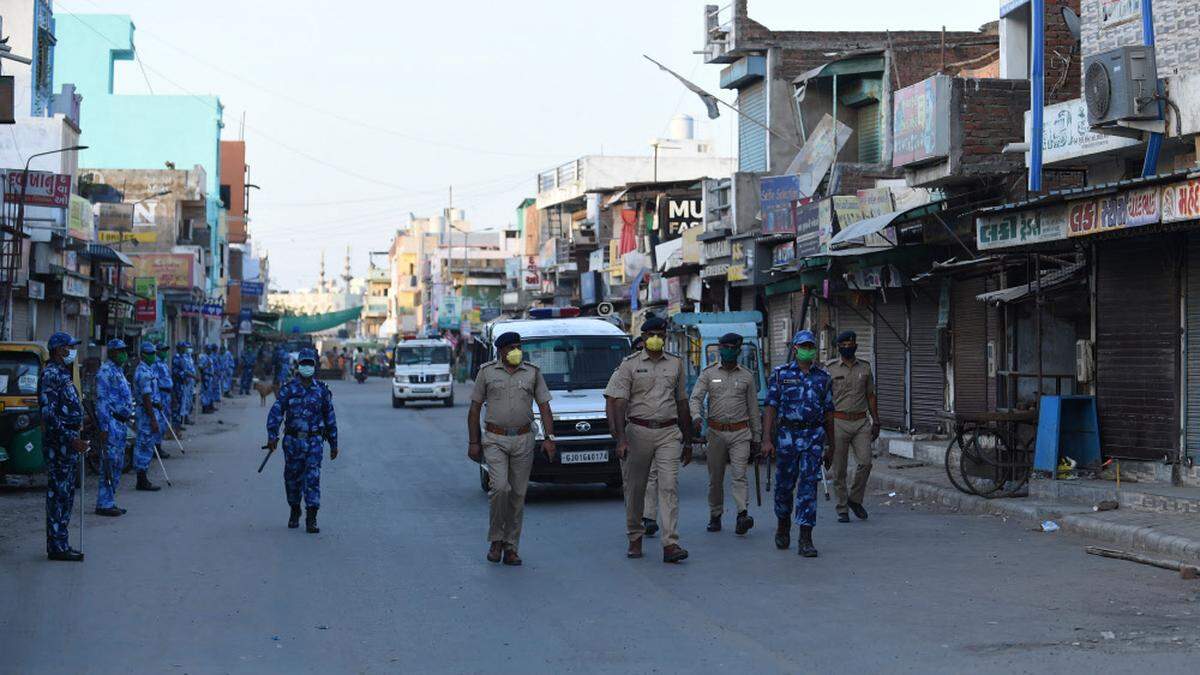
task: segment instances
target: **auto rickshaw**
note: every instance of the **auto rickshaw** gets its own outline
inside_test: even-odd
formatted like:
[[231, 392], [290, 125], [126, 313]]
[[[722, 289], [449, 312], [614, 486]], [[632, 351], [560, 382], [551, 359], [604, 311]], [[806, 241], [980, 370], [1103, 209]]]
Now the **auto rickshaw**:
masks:
[[45, 468], [42, 450], [42, 433], [38, 389], [40, 373], [50, 354], [43, 344], [23, 342], [1, 342], [0, 347], [0, 473], [28, 475], [42, 472]]

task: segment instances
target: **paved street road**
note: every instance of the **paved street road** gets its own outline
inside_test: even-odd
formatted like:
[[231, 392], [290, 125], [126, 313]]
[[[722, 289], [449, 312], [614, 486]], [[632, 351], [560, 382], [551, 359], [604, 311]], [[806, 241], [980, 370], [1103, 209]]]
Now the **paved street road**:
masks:
[[458, 390], [459, 407], [390, 408], [385, 381], [334, 384], [344, 455], [324, 466], [321, 535], [286, 529], [279, 456], [257, 476], [266, 410], [245, 399], [226, 404], [219, 424], [209, 415], [195, 430], [188, 456], [167, 460], [176, 487], [157, 494], [123, 492], [120, 502], [131, 513], [117, 520], [87, 516], [85, 565], [45, 562], [39, 492], [0, 492], [0, 672], [195, 673], [228, 672], [808, 672], [1194, 672], [1200, 639], [1196, 628], [1198, 582], [1182, 582], [1172, 573], [1084, 555], [1081, 540], [1032, 532], [994, 518], [940, 513], [877, 495], [870, 522], [839, 525], [822, 501], [816, 538], [822, 557], [810, 561], [773, 549], [768, 508], [756, 509], [759, 526], [747, 538], [705, 532], [704, 467], [693, 466], [682, 473], [682, 542], [693, 556], [682, 566], [663, 565], [653, 544], [642, 561], [625, 560], [621, 499], [603, 488], [534, 488], [527, 511], [522, 569], [486, 564], [486, 499], [465, 453], [466, 389]]

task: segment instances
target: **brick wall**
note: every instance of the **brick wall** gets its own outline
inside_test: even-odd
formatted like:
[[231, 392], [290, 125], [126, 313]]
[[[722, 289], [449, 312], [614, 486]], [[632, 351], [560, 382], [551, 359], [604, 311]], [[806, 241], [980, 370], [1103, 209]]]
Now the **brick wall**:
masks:
[[[1080, 0], [1046, 0], [1044, 25], [1046, 38], [1045, 61], [1046, 102], [1051, 104], [1079, 98], [1081, 93], [1081, 57], [1077, 42], [1069, 30], [1063, 17], [1063, 8], [1069, 8], [1078, 15], [1080, 10]], [[1082, 0], [1088, 4], [1094, 0]]]
[[955, 81], [961, 88], [961, 96], [958, 100], [958, 113], [961, 117], [961, 176], [967, 177], [1025, 172], [1024, 157], [1022, 153], [1002, 154], [1002, 149], [1009, 143], [1023, 141], [1023, 113], [1029, 107], [1030, 89], [1029, 82], [1024, 80], [966, 79]]
[[[1156, 53], [1159, 76], [1164, 77], [1200, 70], [1200, 14], [1200, 3], [1195, 0], [1154, 0], [1154, 24], [1156, 35]], [[1102, 0], [1082, 0], [1082, 54], [1086, 56], [1104, 52], [1118, 47], [1142, 44], [1142, 31], [1140, 3], [1134, 2], [1129, 6], [1134, 10], [1126, 18], [1104, 22], [1101, 12]]]

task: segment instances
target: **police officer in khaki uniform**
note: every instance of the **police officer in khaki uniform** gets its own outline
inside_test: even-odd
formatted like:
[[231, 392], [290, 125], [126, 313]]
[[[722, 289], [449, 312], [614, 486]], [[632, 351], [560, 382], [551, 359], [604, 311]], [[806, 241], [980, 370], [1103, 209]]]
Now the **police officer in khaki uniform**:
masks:
[[[869, 516], [862, 504], [872, 466], [872, 443], [879, 436], [880, 430], [875, 389], [871, 365], [855, 357], [857, 346], [855, 331], [846, 330], [837, 337], [839, 358], [828, 364], [826, 368], [832, 379], [831, 387], [834, 406], [834, 450], [832, 464], [839, 522], [844, 523], [850, 522], [848, 511], [852, 511], [857, 518], [865, 520]], [[852, 449], [857, 467], [849, 491], [847, 487], [848, 458]]]
[[737, 511], [736, 534], [744, 535], [754, 526], [754, 519], [748, 515], [748, 497], [747, 467], [752, 455], [757, 452], [761, 439], [761, 421], [754, 376], [738, 363], [743, 341], [739, 334], [727, 333], [718, 340], [719, 360], [701, 371], [690, 398], [690, 411], [696, 431], [700, 430], [704, 403], [707, 398], [707, 464], [709, 476], [709, 492], [710, 520], [706, 531], [715, 532], [721, 531], [721, 518], [724, 508], [724, 481], [726, 462], [732, 466], [732, 492]]
[[[545, 433], [542, 448], [552, 462], [556, 450], [552, 435], [553, 417], [549, 402], [551, 395], [538, 366], [523, 361], [519, 334], [507, 331], [495, 340], [498, 359], [483, 364], [477, 374], [468, 416], [469, 458], [477, 463], [486, 459], [490, 484], [489, 497], [490, 513], [488, 561], [516, 566], [522, 564], [518, 549], [522, 527], [524, 503], [532, 465], [535, 441], [532, 431], [532, 403], [536, 401]], [[487, 404], [482, 441], [480, 435], [480, 411]]]
[[664, 562], [677, 563], [687, 558], [688, 554], [678, 543], [677, 523], [678, 515], [677, 481], [680, 466], [690, 464], [692, 434], [687, 396], [684, 363], [680, 357], [665, 352], [666, 321], [656, 317], [644, 322], [642, 328], [645, 350], [625, 358], [610, 379], [604, 395], [611, 400], [612, 425], [617, 455], [622, 461], [629, 546], [627, 557], [642, 558], [642, 540], [645, 533], [643, 514], [647, 484], [652, 466], [657, 472], [657, 487]]

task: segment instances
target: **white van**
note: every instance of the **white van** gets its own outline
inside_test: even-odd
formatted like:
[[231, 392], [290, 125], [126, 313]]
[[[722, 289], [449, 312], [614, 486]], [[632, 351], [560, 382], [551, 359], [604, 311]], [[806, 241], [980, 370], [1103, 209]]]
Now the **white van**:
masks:
[[424, 400], [441, 400], [446, 407], [454, 406], [453, 384], [451, 380], [450, 367], [453, 350], [451, 344], [443, 339], [416, 339], [399, 342], [393, 350], [394, 369], [392, 391], [392, 404], [394, 408], [403, 407], [407, 401]]

